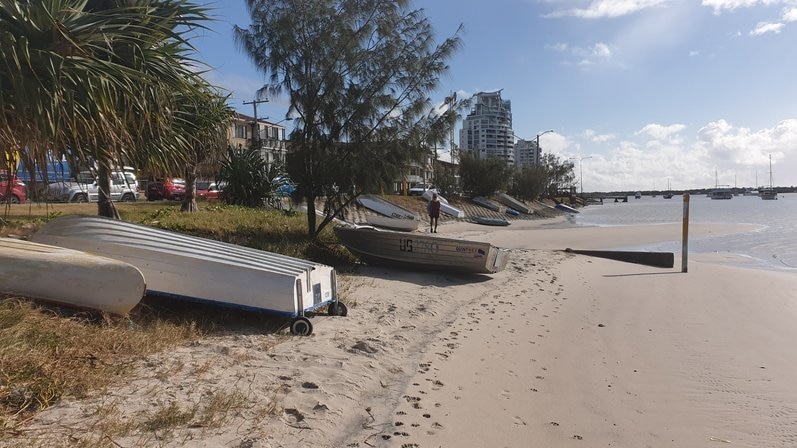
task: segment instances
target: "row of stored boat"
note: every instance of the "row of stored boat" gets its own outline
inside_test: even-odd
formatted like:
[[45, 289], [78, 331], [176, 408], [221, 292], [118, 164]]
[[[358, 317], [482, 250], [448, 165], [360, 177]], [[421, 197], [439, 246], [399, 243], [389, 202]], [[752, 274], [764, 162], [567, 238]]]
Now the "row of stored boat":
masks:
[[[327, 307], [330, 315], [347, 315], [346, 305], [338, 301], [336, 272], [332, 267], [287, 256], [112, 219], [78, 216], [66, 216], [55, 219], [44, 226], [27, 241], [0, 237], [0, 262], [4, 268], [0, 280], [0, 293], [21, 295], [79, 308], [97, 310], [115, 315], [126, 315], [144, 296], [169, 298], [207, 303], [278, 315], [292, 319], [290, 328], [294, 334], [307, 335], [313, 331], [309, 318], [320, 308]], [[359, 203], [379, 214], [367, 217], [371, 226], [337, 227], [336, 232], [342, 243], [365, 262], [424, 270], [446, 270], [464, 273], [495, 273], [505, 268], [509, 252], [486, 243], [433, 236], [416, 232], [418, 221], [412, 212], [373, 195], [364, 195]], [[465, 216], [459, 209], [449, 205], [442, 210], [455, 216]]]
[[0, 279], [0, 292], [42, 299], [70, 306], [101, 311], [116, 315], [126, 315], [145, 295], [207, 303], [267, 313], [291, 318], [291, 330], [294, 334], [307, 335], [313, 331], [309, 318], [315, 310], [327, 306], [330, 315], [346, 315], [346, 306], [338, 301], [336, 272], [332, 267], [292, 257], [116, 220], [95, 217], [65, 216], [51, 221], [26, 241], [4, 238], [0, 239], [0, 258], [4, 271]]

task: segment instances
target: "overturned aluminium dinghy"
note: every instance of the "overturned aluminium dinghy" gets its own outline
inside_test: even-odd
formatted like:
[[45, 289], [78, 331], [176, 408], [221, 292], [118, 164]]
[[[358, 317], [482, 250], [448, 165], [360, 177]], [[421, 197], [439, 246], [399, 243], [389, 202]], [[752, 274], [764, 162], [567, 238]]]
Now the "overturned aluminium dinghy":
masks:
[[290, 332], [300, 335], [309, 335], [312, 331], [312, 324], [304, 315], [328, 304], [330, 315], [346, 315], [346, 306], [337, 301], [336, 274], [331, 267], [295, 258], [221, 242], [167, 231], [121, 221], [94, 217], [67, 216], [51, 221], [31, 237], [37, 242], [91, 252], [128, 263], [138, 268], [143, 274], [147, 284], [147, 294], [209, 303], [264, 312], [293, 318]]
[[[442, 196], [438, 194], [439, 199], [441, 204], [440, 211], [455, 218], [464, 218], [465, 216], [464, 211], [449, 204], [448, 200], [447, 200]], [[433, 197], [433, 194], [436, 194], [436, 190], [426, 190], [422, 195], [423, 198], [428, 201], [431, 201]]]
[[495, 197], [498, 201], [511, 208], [522, 213], [529, 214], [533, 213], [532, 209], [526, 204], [522, 201], [511, 196], [505, 193], [500, 193]]
[[143, 299], [145, 288], [145, 281], [141, 272], [135, 267], [127, 263], [93, 254], [80, 251], [8, 238], [0, 238], [0, 293], [23, 296], [73, 308], [95, 310], [115, 315], [124, 316]]
[[412, 212], [398, 205], [392, 203], [376, 195], [366, 194], [359, 197], [357, 201], [360, 205], [368, 209], [385, 216], [400, 219], [415, 220], [415, 214]]
[[508, 261], [509, 251], [495, 247], [488, 243], [446, 238], [419, 233], [409, 233], [381, 230], [369, 226], [353, 227], [336, 227], [334, 230], [338, 237], [349, 250], [367, 263], [388, 265], [417, 270], [452, 271], [466, 273], [495, 273], [504, 269]]
[[404, 219], [373, 215], [368, 215], [366, 218], [367, 223], [372, 226], [407, 232], [416, 231], [420, 222], [414, 219]]

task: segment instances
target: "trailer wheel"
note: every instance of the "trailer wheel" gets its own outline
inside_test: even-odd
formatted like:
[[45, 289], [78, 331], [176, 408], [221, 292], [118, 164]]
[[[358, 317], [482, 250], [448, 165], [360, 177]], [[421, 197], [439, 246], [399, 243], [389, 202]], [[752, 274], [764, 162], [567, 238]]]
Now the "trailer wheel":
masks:
[[313, 328], [311, 322], [307, 318], [303, 317], [297, 317], [291, 322], [290, 330], [293, 335], [305, 336], [309, 336], [312, 332]]
[[328, 311], [329, 316], [339, 316], [343, 317], [347, 316], [347, 309], [346, 305], [341, 302], [332, 302], [329, 306]]

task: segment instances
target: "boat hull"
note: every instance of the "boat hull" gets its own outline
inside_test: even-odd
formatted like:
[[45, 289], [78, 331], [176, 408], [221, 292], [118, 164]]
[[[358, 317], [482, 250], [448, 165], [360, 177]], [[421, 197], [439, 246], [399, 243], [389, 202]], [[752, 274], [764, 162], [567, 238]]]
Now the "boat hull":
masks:
[[568, 213], [579, 213], [579, 211], [569, 206], [560, 203], [555, 205], [555, 208]]
[[504, 193], [500, 193], [495, 197], [498, 201], [511, 208], [522, 213], [528, 214], [532, 214], [532, 209], [527, 205], [521, 201]]
[[356, 228], [336, 227], [335, 231], [340, 240], [355, 254], [368, 264], [388, 265], [417, 270], [453, 271], [467, 273], [494, 273], [505, 269], [508, 259], [508, 250], [500, 249], [487, 243], [445, 238], [415, 233], [411, 234], [375, 229], [371, 227], [360, 227]]
[[336, 275], [333, 268], [291, 257], [115, 220], [92, 217], [66, 216], [50, 222], [31, 237], [34, 241], [95, 253], [136, 266], [143, 274], [147, 284], [147, 294], [152, 295], [211, 303], [293, 317], [336, 301]]
[[[451, 206], [445, 198], [438, 194], [438, 197], [441, 203], [441, 212], [451, 216], [455, 218], [464, 218], [466, 214], [462, 210], [455, 207]], [[432, 200], [432, 196], [435, 192], [431, 190], [427, 190], [423, 193], [422, 197], [428, 201]]]
[[393, 218], [381, 216], [370, 215], [366, 217], [366, 221], [371, 225], [377, 227], [407, 232], [417, 230], [419, 223], [417, 220]]
[[368, 194], [360, 196], [357, 200], [360, 205], [384, 216], [400, 219], [414, 220], [416, 217], [412, 212], [377, 196]]
[[506, 226], [511, 225], [509, 221], [503, 218], [495, 218], [479, 216], [473, 216], [472, 218], [477, 224], [495, 226]]
[[145, 281], [141, 272], [130, 264], [93, 254], [69, 249], [7, 238], [0, 238], [0, 263], [3, 267], [0, 277], [0, 292], [38, 299], [75, 308], [96, 310], [115, 315], [125, 315], [142, 300], [145, 290]]
[[493, 201], [481, 196], [477, 196], [472, 198], [473, 202], [474, 202], [481, 206], [493, 211], [499, 212], [501, 208], [499, 204]]

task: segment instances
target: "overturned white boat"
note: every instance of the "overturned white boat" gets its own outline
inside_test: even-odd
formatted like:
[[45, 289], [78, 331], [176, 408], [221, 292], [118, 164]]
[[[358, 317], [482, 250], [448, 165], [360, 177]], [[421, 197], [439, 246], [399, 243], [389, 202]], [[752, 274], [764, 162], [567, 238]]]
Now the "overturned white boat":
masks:
[[85, 252], [26, 241], [0, 237], [0, 293], [24, 296], [74, 308], [96, 310], [116, 315], [125, 315], [142, 300], [145, 289], [145, 281], [141, 272], [135, 267], [127, 263]]
[[493, 211], [500, 212], [501, 208], [500, 204], [496, 203], [496, 202], [482, 196], [476, 196], [472, 198], [472, 201], [481, 206]]
[[392, 203], [376, 195], [367, 194], [359, 197], [357, 200], [360, 205], [384, 216], [393, 218], [413, 220], [416, 218], [414, 213], [402, 207]]
[[488, 243], [439, 237], [420, 233], [404, 233], [378, 229], [368, 226], [338, 227], [334, 229], [338, 237], [348, 249], [368, 264], [385, 264], [409, 269], [420, 270], [452, 271], [466, 273], [495, 273], [504, 269], [508, 261], [509, 251], [495, 247]]
[[[442, 196], [438, 194], [438, 199], [440, 200], [441, 206], [440, 208], [441, 212], [449, 215], [455, 218], [464, 218], [465, 216], [464, 211], [449, 204], [449, 202]], [[433, 190], [427, 190], [423, 193], [422, 197], [428, 201], [431, 201], [433, 196], [437, 192]]]
[[417, 230], [420, 222], [414, 219], [405, 219], [374, 215], [366, 215], [366, 221], [372, 226], [407, 232]]
[[305, 315], [329, 303], [329, 314], [346, 315], [346, 306], [337, 301], [336, 273], [331, 267], [291, 257], [202, 238], [167, 231], [121, 221], [94, 217], [65, 216], [50, 222], [31, 237], [38, 242], [92, 252], [131, 264], [139, 269], [146, 279], [148, 295], [190, 300], [265, 312], [293, 318], [291, 330], [294, 334], [307, 335], [312, 332], [312, 325]]
[[525, 214], [531, 214], [532, 212], [531, 208], [523, 202], [505, 193], [499, 193], [496, 197], [497, 200], [508, 207]]

